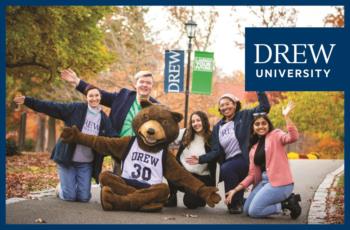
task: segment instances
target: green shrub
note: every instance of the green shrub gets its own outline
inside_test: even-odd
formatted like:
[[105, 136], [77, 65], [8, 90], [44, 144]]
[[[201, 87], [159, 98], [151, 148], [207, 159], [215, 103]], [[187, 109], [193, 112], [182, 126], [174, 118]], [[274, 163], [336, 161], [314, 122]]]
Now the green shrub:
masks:
[[31, 152], [34, 151], [35, 144], [33, 139], [26, 139], [24, 144], [23, 149], [25, 151]]
[[12, 156], [18, 154], [20, 154], [16, 141], [13, 139], [6, 139], [6, 156]]

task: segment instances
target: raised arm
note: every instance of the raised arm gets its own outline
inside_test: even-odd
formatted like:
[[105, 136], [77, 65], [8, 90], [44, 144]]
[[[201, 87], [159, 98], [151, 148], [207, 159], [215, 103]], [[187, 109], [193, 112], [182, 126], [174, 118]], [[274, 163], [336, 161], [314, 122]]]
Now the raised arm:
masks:
[[74, 113], [75, 109], [78, 104], [76, 103], [61, 103], [49, 101], [39, 100], [31, 97], [25, 96], [19, 96], [14, 98], [14, 102], [17, 104], [23, 104], [35, 111], [39, 112], [64, 121], [73, 113]]
[[[80, 79], [75, 72], [71, 69], [61, 70], [61, 79], [62, 79], [69, 83], [73, 86], [80, 92], [84, 94], [85, 94], [85, 90], [90, 84]], [[115, 93], [111, 93], [100, 89], [99, 90], [101, 94], [101, 104], [106, 106], [110, 108], [116, 96], [116, 94]]]
[[257, 92], [257, 95], [259, 104], [254, 108], [252, 110], [253, 113], [257, 113], [262, 112], [269, 113], [270, 109], [270, 104], [267, 96], [265, 92]]
[[283, 144], [287, 144], [295, 142], [298, 138], [299, 136], [298, 131], [295, 125], [292, 121], [289, 116], [289, 113], [295, 108], [295, 104], [293, 102], [289, 102], [287, 106], [285, 107], [286, 108], [282, 107], [282, 115], [283, 115], [285, 119], [288, 132], [280, 135], [280, 139]]
[[114, 138], [108, 137], [97, 136], [89, 135], [81, 133], [77, 127], [73, 126], [74, 127], [65, 127], [61, 135], [62, 141], [66, 143], [75, 143], [87, 146], [91, 148], [104, 155], [112, 155], [115, 159], [121, 160], [124, 153], [125, 152], [131, 138], [131, 137]]

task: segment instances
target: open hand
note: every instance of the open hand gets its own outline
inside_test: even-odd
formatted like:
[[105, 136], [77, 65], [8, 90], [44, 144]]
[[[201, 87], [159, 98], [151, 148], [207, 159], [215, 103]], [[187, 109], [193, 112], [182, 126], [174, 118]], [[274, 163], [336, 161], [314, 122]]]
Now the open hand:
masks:
[[286, 107], [282, 107], [282, 114], [283, 116], [287, 116], [288, 115], [290, 111], [294, 109], [295, 105], [293, 102], [289, 101]]
[[191, 165], [195, 165], [199, 163], [199, 158], [197, 156], [193, 155], [192, 156], [185, 159], [186, 163], [190, 164]]
[[18, 105], [24, 104], [25, 98], [25, 96], [18, 96], [16, 97], [15, 97], [13, 101]]
[[233, 189], [231, 190], [225, 194], [226, 196], [225, 200], [225, 204], [228, 205], [231, 203], [233, 195], [234, 196], [236, 192], [237, 191]]
[[68, 69], [62, 70], [61, 73], [61, 79], [62, 79], [73, 85], [75, 88], [78, 85], [80, 80], [76, 73], [71, 69], [70, 68]]

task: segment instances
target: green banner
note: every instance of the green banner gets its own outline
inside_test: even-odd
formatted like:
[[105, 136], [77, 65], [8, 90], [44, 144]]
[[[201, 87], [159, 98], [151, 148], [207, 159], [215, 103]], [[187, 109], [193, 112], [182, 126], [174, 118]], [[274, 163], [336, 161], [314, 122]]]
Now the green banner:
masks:
[[204, 94], [209, 95], [211, 94], [212, 86], [212, 77], [214, 66], [214, 53], [210, 52], [205, 52], [195, 51], [195, 57], [193, 65], [192, 80], [192, 84], [191, 93], [196, 94]]

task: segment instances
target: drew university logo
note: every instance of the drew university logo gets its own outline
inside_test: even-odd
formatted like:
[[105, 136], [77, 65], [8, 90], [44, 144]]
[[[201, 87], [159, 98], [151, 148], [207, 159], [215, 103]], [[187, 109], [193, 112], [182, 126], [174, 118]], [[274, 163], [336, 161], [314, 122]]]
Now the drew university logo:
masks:
[[257, 43], [254, 44], [255, 50], [255, 74], [256, 78], [327, 78], [331, 76], [331, 69], [328, 64], [332, 62], [332, 55], [337, 45], [331, 43], [325, 44], [314, 44], [310, 43], [300, 44], [273, 44]]

